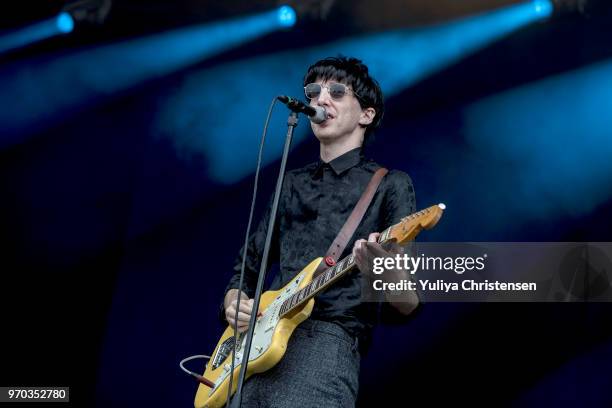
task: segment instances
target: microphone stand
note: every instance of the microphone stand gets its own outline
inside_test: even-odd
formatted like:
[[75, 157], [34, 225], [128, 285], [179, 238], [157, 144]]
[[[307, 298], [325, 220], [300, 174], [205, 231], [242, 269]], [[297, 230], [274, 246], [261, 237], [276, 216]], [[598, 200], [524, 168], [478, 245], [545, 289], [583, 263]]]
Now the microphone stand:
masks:
[[277, 213], [279, 200], [284, 178], [287, 159], [293, 135], [294, 130], [298, 123], [298, 116], [296, 112], [292, 111], [287, 120], [287, 124], [288, 128], [278, 177], [269, 221], [267, 231], [265, 244], [255, 293], [252, 313], [250, 318], [241, 366], [237, 386], [237, 390], [233, 398], [231, 399], [230, 408], [240, 408], [242, 400], [242, 389], [245, 379], [250, 353], [255, 325], [256, 320], [259, 307], [261, 294], [267, 271], [267, 262]]

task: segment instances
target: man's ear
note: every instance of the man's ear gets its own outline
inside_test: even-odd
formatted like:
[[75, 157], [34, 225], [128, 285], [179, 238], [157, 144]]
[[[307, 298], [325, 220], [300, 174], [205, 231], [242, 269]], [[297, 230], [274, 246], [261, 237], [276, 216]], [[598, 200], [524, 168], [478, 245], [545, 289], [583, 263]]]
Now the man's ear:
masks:
[[371, 107], [362, 110], [359, 121], [359, 124], [363, 126], [367, 126], [371, 124], [375, 117], [376, 113], [375, 109]]

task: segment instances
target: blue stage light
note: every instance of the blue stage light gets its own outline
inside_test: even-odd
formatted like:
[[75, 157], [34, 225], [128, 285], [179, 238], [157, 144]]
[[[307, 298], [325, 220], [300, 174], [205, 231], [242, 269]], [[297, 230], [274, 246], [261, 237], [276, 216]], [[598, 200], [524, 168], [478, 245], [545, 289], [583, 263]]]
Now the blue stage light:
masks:
[[284, 27], [290, 27], [294, 25], [296, 21], [296, 14], [293, 8], [289, 6], [285, 5], [278, 9], [278, 20], [280, 25]]
[[27, 26], [0, 36], [0, 53], [23, 47], [55, 36], [68, 33], [72, 31], [74, 26], [74, 21], [69, 13], [63, 12], [56, 16]]
[[514, 184], [512, 188], [513, 194], [508, 194], [508, 186], [496, 183], [499, 172], [479, 175], [479, 183], [491, 187], [486, 193], [495, 202], [504, 202], [504, 212], [496, 217], [547, 218], [575, 216], [590, 212], [597, 206], [609, 200], [612, 195], [612, 139], [609, 134], [612, 127], [612, 60], [610, 60], [513, 89], [479, 101], [468, 107], [464, 112], [465, 136], [473, 147], [473, 152], [496, 161], [511, 174]]
[[56, 21], [56, 25], [58, 29], [61, 33], [68, 33], [72, 31], [74, 27], [74, 21], [72, 17], [69, 13], [65, 12], [62, 12], [57, 16]]
[[[444, 24], [420, 29], [408, 29], [344, 39], [317, 47], [267, 55], [223, 65], [188, 77], [185, 86], [168, 99], [157, 118], [156, 131], [172, 136], [178, 149], [184, 153], [204, 154], [210, 161], [211, 178], [230, 184], [248, 175], [254, 167], [257, 138], [253, 131], [264, 117], [268, 101], [278, 94], [300, 95], [303, 91], [300, 87], [305, 68], [319, 58], [341, 54], [354, 56], [364, 60], [380, 83], [387, 97], [400, 92], [423, 78], [452, 64], [516, 30], [542, 18], [543, 9], [538, 12], [532, 0]], [[0, 71], [0, 105], [12, 107], [0, 111], [0, 123], [4, 132], [0, 145], [14, 143], [26, 130], [31, 131], [53, 122], [57, 118], [74, 113], [98, 99], [127, 89], [144, 81], [164, 75], [231, 47], [281, 28], [281, 22], [291, 22], [293, 9], [281, 7], [261, 14], [213, 24], [185, 29], [74, 54], [53, 62], [29, 67], [27, 76], [17, 70]], [[225, 92], [211, 99], [201, 99], [202, 90], [220, 81], [225, 82]], [[282, 139], [277, 143], [271, 139], [265, 160], [270, 163], [282, 152]], [[295, 135], [296, 142], [306, 137], [309, 130], [304, 120]], [[227, 106], [241, 106], [240, 121], [236, 120], [235, 111]], [[279, 109], [278, 122], [283, 124], [285, 112]], [[252, 135], [252, 147], [244, 140]], [[159, 58], [159, 49], [166, 50], [163, 58]], [[257, 95], [257, 103], [253, 103], [253, 95]]]
[[[399, 93], [420, 80], [456, 62], [519, 29], [542, 18], [531, 0], [439, 25], [417, 29], [406, 29], [349, 38], [316, 47], [257, 57], [224, 65], [190, 76], [185, 87], [179, 90], [162, 108], [156, 126], [159, 132], [172, 137], [178, 150], [184, 153], [204, 154], [208, 158], [211, 178], [223, 183], [235, 182], [248, 175], [254, 167], [256, 159], [252, 152], [257, 149], [258, 137], [253, 129], [257, 129], [266, 114], [267, 102], [277, 94], [302, 95], [301, 80], [305, 69], [317, 59], [340, 54], [354, 56], [363, 60], [380, 83], [387, 98]], [[283, 144], [282, 138], [270, 138], [267, 142], [265, 162], [273, 161], [281, 155]], [[226, 84], [226, 92], [209, 101], [202, 101], [201, 92], [220, 80]], [[295, 143], [305, 139], [310, 132], [307, 120], [303, 120], [295, 133]], [[278, 108], [272, 123], [284, 123], [285, 110]], [[235, 121], [235, 111], [218, 107], [239, 105], [241, 121]], [[253, 104], [253, 95], [257, 95], [257, 101]], [[243, 93], [244, 88], [251, 91], [247, 94]]]
[[541, 16], [545, 18], [545, 17], [549, 17], [552, 13], [554, 8], [552, 2], [549, 0], [534, 0], [533, 2], [533, 6], [536, 13]]
[[[99, 47], [70, 54], [55, 59], [43, 58], [31, 64], [27, 61], [21, 61], [11, 65], [0, 66], [0, 106], [11, 107], [0, 110], [0, 146], [6, 146], [24, 139], [25, 135], [30, 134], [107, 97], [126, 90], [145, 81], [166, 75], [236, 46], [295, 23], [295, 12], [287, 6], [252, 15], [243, 16], [232, 19], [174, 30], [147, 37]], [[0, 38], [0, 50], [13, 48], [30, 43], [37, 38], [44, 38], [69, 31], [75, 25], [69, 15], [63, 13], [10, 38]], [[163, 57], [159, 56], [163, 49]]]

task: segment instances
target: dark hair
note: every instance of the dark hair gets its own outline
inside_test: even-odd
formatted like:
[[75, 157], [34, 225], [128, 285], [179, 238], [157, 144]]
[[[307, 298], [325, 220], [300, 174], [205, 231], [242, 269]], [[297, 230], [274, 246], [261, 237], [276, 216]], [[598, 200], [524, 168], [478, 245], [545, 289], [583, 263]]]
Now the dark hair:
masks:
[[372, 107], [376, 112], [375, 116], [371, 124], [366, 126], [364, 138], [364, 144], [374, 130], [380, 125], [384, 112], [383, 94], [377, 81], [369, 75], [368, 68], [361, 60], [350, 57], [338, 56], [340, 57], [329, 57], [316, 62], [310, 66], [304, 78], [304, 86], [315, 81], [319, 78], [324, 81], [333, 80], [344, 83], [352, 88], [357, 95], [356, 96], [362, 109]]

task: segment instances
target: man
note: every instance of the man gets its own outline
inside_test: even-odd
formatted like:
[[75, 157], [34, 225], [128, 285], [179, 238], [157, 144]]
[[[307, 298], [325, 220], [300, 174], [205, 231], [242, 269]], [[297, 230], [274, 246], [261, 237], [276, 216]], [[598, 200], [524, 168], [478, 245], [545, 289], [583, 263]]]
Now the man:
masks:
[[[321, 60], [311, 66], [304, 78], [305, 94], [311, 105], [324, 107], [330, 117], [322, 123], [310, 125], [320, 144], [320, 158], [318, 162], [287, 173], [279, 203], [279, 209], [270, 254], [270, 263], [279, 262], [278, 288], [284, 286], [314, 258], [323, 256], [356, 204], [373, 174], [380, 166], [363, 158], [362, 151], [364, 142], [380, 124], [384, 109], [382, 93], [378, 84], [368, 73], [368, 68], [357, 59], [341, 57]], [[315, 298], [315, 305], [311, 317], [298, 326], [290, 340], [286, 354], [275, 367], [246, 381], [243, 391], [243, 407], [354, 407], [357, 394], [360, 353], [367, 348], [372, 329], [378, 318], [378, 303], [361, 303], [361, 286], [360, 271], [354, 270]], [[415, 211], [415, 197], [411, 180], [406, 173], [391, 170], [383, 179], [368, 209], [341, 259], [352, 251], [362, 274], [370, 274], [372, 257], [392, 255], [376, 243], [377, 233]], [[270, 213], [270, 207], [250, 238], [247, 249], [244, 292], [241, 296], [237, 326], [239, 332], [246, 331], [252, 310], [254, 291], [261, 260]], [[224, 316], [230, 324], [234, 325], [240, 268], [242, 263], [242, 251], [224, 298]], [[404, 315], [410, 314], [419, 303], [416, 293], [407, 291], [387, 298], [382, 308], [395, 309]], [[387, 278], [393, 280], [408, 279], [407, 272], [400, 270], [385, 271]]]

